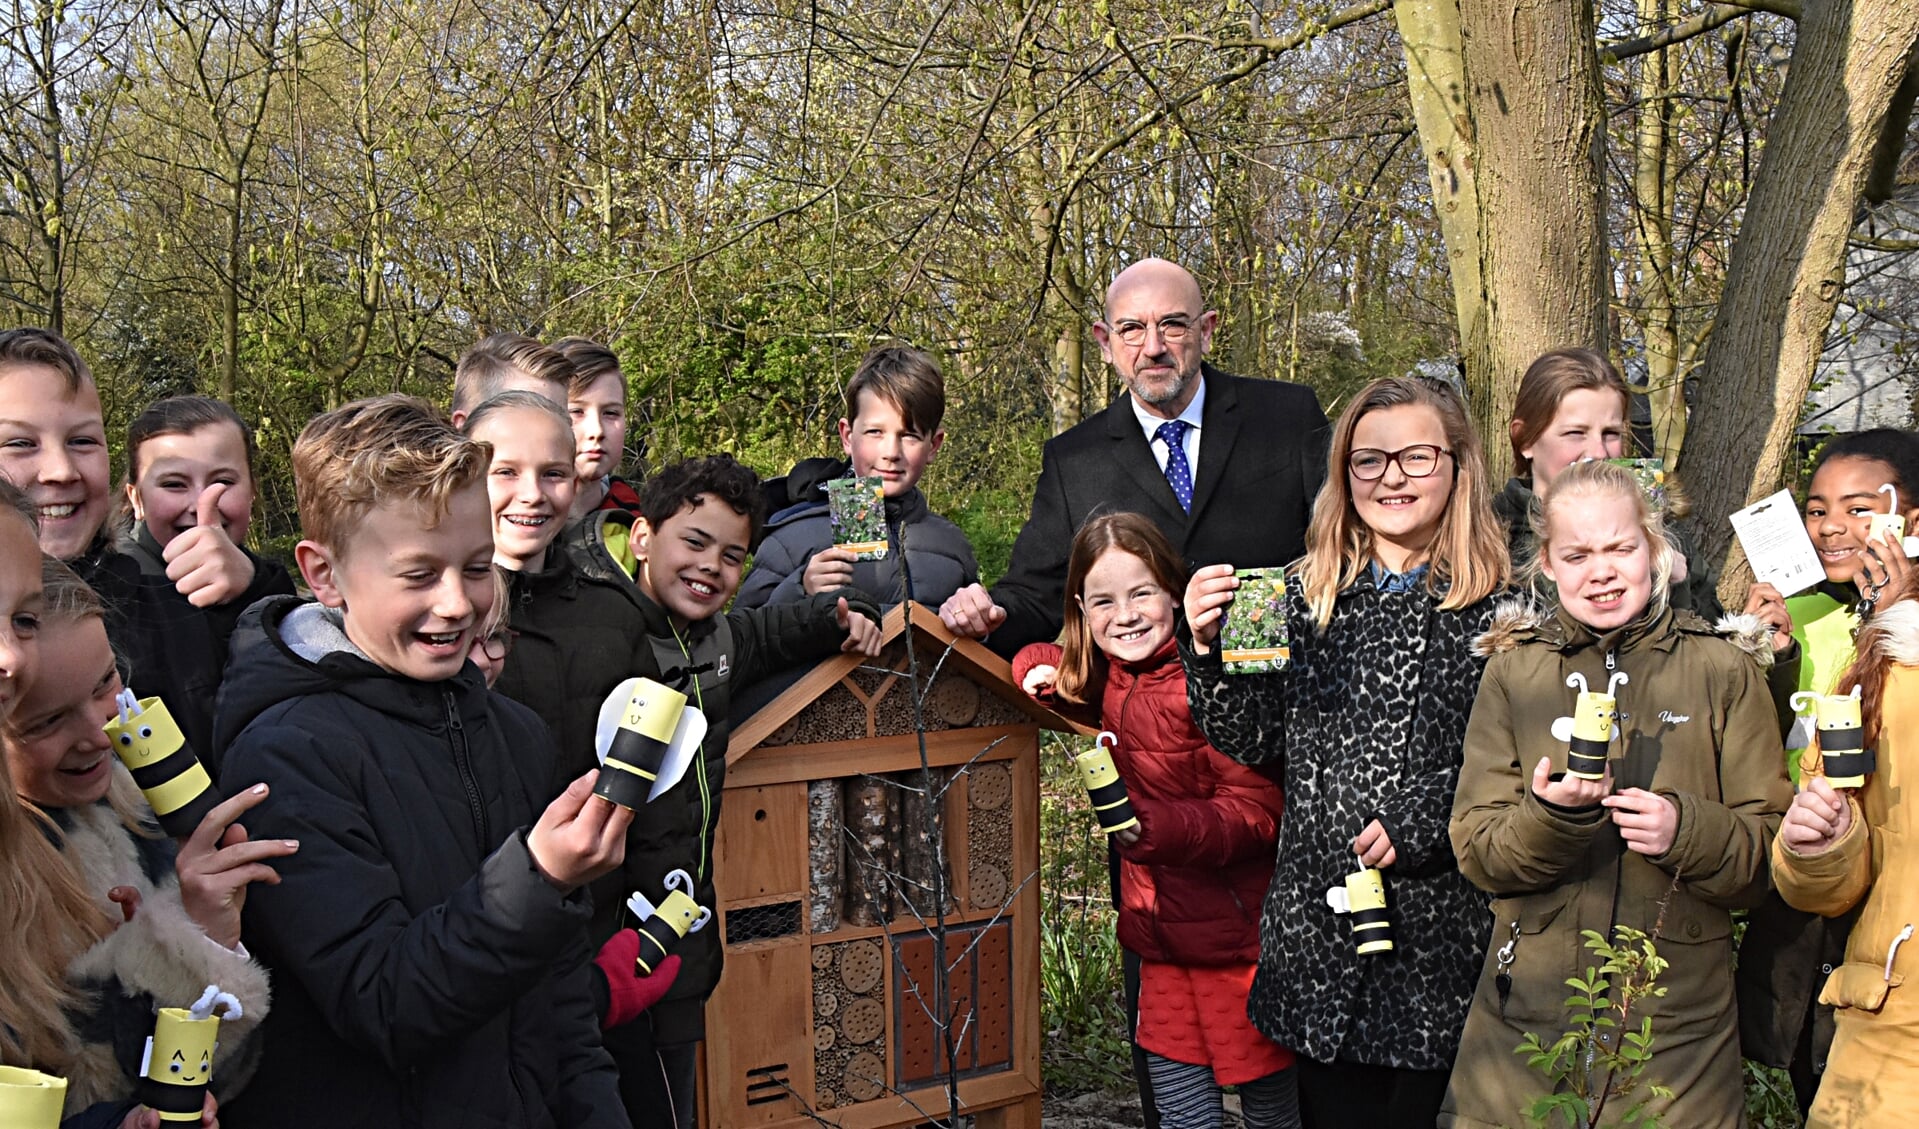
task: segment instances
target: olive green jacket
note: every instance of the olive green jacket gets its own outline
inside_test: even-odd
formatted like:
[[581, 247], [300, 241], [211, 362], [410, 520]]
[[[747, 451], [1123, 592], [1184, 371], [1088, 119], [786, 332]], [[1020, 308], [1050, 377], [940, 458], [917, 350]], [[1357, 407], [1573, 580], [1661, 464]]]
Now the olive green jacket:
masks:
[[[1506, 608], [1480, 646], [1491, 655], [1471, 718], [1449, 832], [1463, 873], [1494, 897], [1485, 959], [1440, 1126], [1524, 1125], [1527, 1108], [1549, 1085], [1515, 1050], [1527, 1032], [1549, 1043], [1569, 1028], [1566, 979], [1598, 963], [1581, 943], [1585, 929], [1610, 934], [1617, 923], [1657, 934], [1667, 996], [1649, 1003], [1655, 1050], [1645, 1080], [1671, 1087], [1677, 1096], [1664, 1106], [1667, 1124], [1695, 1129], [1740, 1125], [1743, 1101], [1733, 993], [1731, 909], [1756, 905], [1768, 890], [1768, 849], [1791, 797], [1778, 730], [1760, 663], [1771, 657], [1763, 630], [1746, 616], [1724, 622], [1732, 642], [1689, 613], [1661, 612], [1600, 637], [1561, 614]], [[1568, 744], [1553, 733], [1555, 720], [1571, 713], [1576, 693], [1566, 678], [1578, 672], [1595, 691], [1605, 689], [1612, 668], [1630, 677], [1618, 690], [1619, 721], [1611, 764], [1615, 791], [1635, 787], [1659, 793], [1678, 809], [1677, 833], [1667, 853], [1648, 857], [1626, 849], [1605, 808], [1566, 809], [1541, 801], [1530, 788], [1533, 769], [1542, 757], [1563, 771]], [[1499, 951], [1511, 941], [1510, 986], [1498, 985]], [[1608, 1104], [1607, 1125], [1628, 1111], [1631, 1102]]]

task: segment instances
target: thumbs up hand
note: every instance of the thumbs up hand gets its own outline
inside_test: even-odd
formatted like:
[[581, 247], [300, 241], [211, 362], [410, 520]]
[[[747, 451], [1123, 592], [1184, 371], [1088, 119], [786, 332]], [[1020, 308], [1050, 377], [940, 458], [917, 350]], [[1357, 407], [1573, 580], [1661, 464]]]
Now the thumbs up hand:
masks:
[[231, 485], [217, 482], [203, 490], [195, 505], [195, 527], [177, 536], [166, 545], [162, 554], [168, 577], [193, 606], [203, 608], [219, 605], [238, 597], [250, 585], [254, 575], [253, 564], [229, 536], [219, 510], [219, 503]]

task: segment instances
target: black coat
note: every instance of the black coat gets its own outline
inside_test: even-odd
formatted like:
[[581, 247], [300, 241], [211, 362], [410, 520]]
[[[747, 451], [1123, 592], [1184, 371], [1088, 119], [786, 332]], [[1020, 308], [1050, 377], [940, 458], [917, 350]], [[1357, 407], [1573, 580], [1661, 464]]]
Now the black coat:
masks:
[[638, 590], [631, 582], [587, 575], [575, 567], [565, 551], [550, 551], [540, 572], [505, 570], [511, 603], [509, 624], [517, 636], [493, 689], [535, 711], [554, 734], [559, 752], [550, 794], [557, 796], [572, 780], [595, 765], [594, 736], [600, 703], [622, 681], [637, 674], [635, 652], [647, 626]]
[[[623, 901], [636, 889], [656, 903], [665, 895], [664, 878], [671, 870], [684, 870], [694, 880], [696, 901], [717, 911], [711, 850], [721, 811], [729, 732], [729, 697], [774, 671], [837, 654], [846, 634], [837, 624], [836, 601], [844, 595], [855, 610], [877, 620], [877, 611], [856, 591], [844, 589], [814, 596], [800, 603], [733, 612], [692, 624], [677, 636], [663, 608], [638, 594], [646, 619], [645, 633], [637, 638], [629, 675], [650, 677], [687, 692], [690, 700], [701, 707], [710, 725], [700, 753], [681, 781], [637, 815], [628, 837], [626, 858], [621, 870], [595, 884], [594, 940], [602, 940], [623, 925], [635, 924]], [[683, 965], [669, 994], [648, 1012], [656, 1042], [667, 1045], [704, 1038], [704, 1002], [718, 983], [724, 959], [717, 921], [676, 946]], [[582, 757], [563, 767], [576, 775], [592, 765]]]
[[1226, 562], [1244, 567], [1287, 564], [1302, 554], [1312, 505], [1325, 476], [1330, 428], [1312, 390], [1302, 385], [1233, 376], [1207, 365], [1202, 368], [1206, 391], [1191, 514], [1182, 511], [1141, 429], [1129, 395], [1121, 395], [1106, 410], [1046, 442], [1029, 518], [1015, 542], [1008, 570], [992, 590], [992, 599], [1007, 611], [1007, 621], [986, 640], [991, 649], [1008, 658], [1027, 643], [1054, 640], [1062, 626], [1067, 562], [1075, 532], [1089, 518], [1106, 512], [1137, 512], [1154, 521], [1193, 567]]
[[249, 889], [242, 939], [274, 976], [275, 1008], [264, 1024], [264, 1058], [247, 1092], [221, 1114], [229, 1127], [491, 1127], [525, 1129], [628, 1126], [588, 988], [588, 893], [561, 894], [536, 869], [524, 838], [551, 788], [553, 753], [546, 728], [524, 707], [489, 692], [471, 663], [446, 682], [422, 683], [386, 672], [351, 649], [332, 614], [294, 599], [277, 599], [249, 610], [233, 639], [233, 660], [217, 718], [231, 781], [269, 783], [273, 793], [245, 818], [252, 837], [298, 838], [301, 850], [274, 863], [281, 882]]
[[[884, 611], [912, 596], [916, 602], [937, 607], [960, 588], [978, 582], [978, 568], [970, 542], [955, 524], [930, 510], [923, 493], [917, 487], [901, 497], [884, 501], [890, 553], [881, 560], [855, 562], [851, 586], [876, 599]], [[784, 480], [786, 491], [797, 499], [768, 520], [760, 545], [755, 549], [753, 568], [742, 583], [733, 607], [749, 608], [803, 599], [802, 574], [814, 555], [833, 545], [830, 508], [823, 491], [826, 483], [849, 473], [844, 460], [809, 459], [796, 466]], [[903, 542], [908, 569], [900, 569]]]
[[295, 590], [286, 568], [242, 549], [254, 566], [254, 577], [247, 590], [229, 602], [208, 608], [194, 607], [167, 576], [162, 550], [143, 522], [138, 524], [134, 535], [116, 549], [103, 541], [95, 550], [70, 563], [107, 604], [107, 625], [115, 647], [130, 669], [128, 684], [140, 696], [158, 696], [165, 702], [190, 744], [212, 771], [218, 765], [213, 756], [215, 703], [227, 662], [229, 640], [242, 613], [253, 603], [269, 596], [290, 596]]

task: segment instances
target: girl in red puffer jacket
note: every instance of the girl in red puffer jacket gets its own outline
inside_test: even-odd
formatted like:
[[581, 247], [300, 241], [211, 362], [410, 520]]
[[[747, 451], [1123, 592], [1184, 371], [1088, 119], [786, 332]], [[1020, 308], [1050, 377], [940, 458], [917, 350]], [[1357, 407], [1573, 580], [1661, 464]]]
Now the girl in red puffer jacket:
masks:
[[1054, 708], [1091, 714], [1096, 701], [1099, 724], [1119, 738], [1113, 756], [1140, 824], [1112, 836], [1121, 859], [1118, 939], [1142, 961], [1135, 1040], [1146, 1053], [1153, 1095], [1164, 1129], [1214, 1129], [1221, 1124], [1221, 1086], [1237, 1085], [1247, 1129], [1295, 1129], [1299, 1124], [1292, 1052], [1268, 1040], [1250, 1024], [1245, 1003], [1258, 959], [1260, 911], [1273, 870], [1282, 796], [1275, 782], [1214, 750], [1192, 720], [1174, 633], [1186, 575], [1175, 550], [1156, 526], [1138, 514], [1125, 513], [1096, 517], [1079, 530], [1068, 562], [1064, 644], [1031, 644], [1016, 655], [1013, 672], [1027, 691]]

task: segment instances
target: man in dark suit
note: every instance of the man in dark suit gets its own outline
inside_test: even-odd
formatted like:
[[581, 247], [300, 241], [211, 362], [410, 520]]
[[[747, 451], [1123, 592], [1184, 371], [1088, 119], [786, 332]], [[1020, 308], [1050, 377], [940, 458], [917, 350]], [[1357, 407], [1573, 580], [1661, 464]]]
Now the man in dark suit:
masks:
[[[950, 630], [984, 641], [1007, 658], [1027, 643], [1055, 639], [1062, 627], [1067, 563], [1073, 537], [1082, 523], [1101, 512], [1133, 512], [1145, 515], [1161, 529], [1192, 566], [1219, 563], [1253, 566], [1289, 564], [1302, 555], [1311, 508], [1325, 474], [1331, 430], [1312, 390], [1301, 385], [1233, 376], [1204, 363], [1219, 316], [1207, 308], [1193, 275], [1164, 259], [1146, 259], [1123, 270], [1108, 289], [1104, 318], [1093, 327], [1103, 355], [1129, 388], [1110, 407], [1047, 442], [1029, 519], [1016, 540], [1008, 570], [990, 593], [975, 583], [944, 602], [939, 614]], [[1135, 1044], [1132, 1057], [1147, 1129], [1159, 1125], [1145, 1053]], [[1123, 963], [1129, 1028], [1137, 1014], [1139, 959], [1129, 951]], [[1118, 900], [1117, 855], [1110, 856], [1115, 904]]]
[[1101, 350], [1129, 389], [1109, 407], [1047, 442], [1029, 519], [1016, 540], [1008, 570], [990, 593], [974, 584], [950, 597], [939, 611], [949, 630], [983, 640], [1007, 658], [1029, 642], [1053, 640], [1062, 626], [1067, 560], [1073, 536], [1083, 522], [1100, 512], [1138, 512], [1156, 523], [1192, 566], [1219, 563], [1254, 566], [1287, 564], [1301, 556], [1311, 507], [1325, 474], [1330, 428], [1312, 390], [1301, 385], [1233, 376], [1204, 363], [1219, 315], [1206, 308], [1196, 279], [1166, 259], [1146, 259], [1123, 270], [1108, 290], [1104, 319], [1093, 326]]

